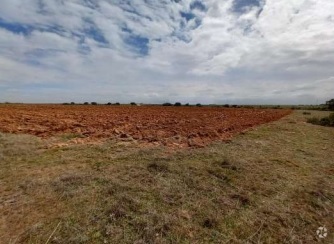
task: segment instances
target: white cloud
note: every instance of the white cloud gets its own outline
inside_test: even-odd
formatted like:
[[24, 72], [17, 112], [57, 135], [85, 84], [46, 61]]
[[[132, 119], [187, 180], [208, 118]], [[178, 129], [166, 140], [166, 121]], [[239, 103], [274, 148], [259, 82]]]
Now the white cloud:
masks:
[[190, 6], [195, 0], [175, 2], [166, 0], [156, 1], [137, 0], [133, 1], [107, 0], [92, 1], [84, 0], [62, 1], [45, 0], [41, 1], [2, 0], [0, 7], [0, 100], [38, 102], [73, 100], [82, 101], [91, 99], [103, 102], [114, 100], [125, 102], [135, 100], [139, 102], [156, 102], [171, 101], [211, 103], [215, 102], [278, 103], [310, 103], [321, 102], [333, 96], [334, 34], [334, 2], [330, 0], [274, 0], [260, 1], [259, 6], [251, 6], [244, 8], [242, 13], [233, 11], [233, 0], [222, 1], [210, 0], [203, 1], [207, 11], [191, 10]]

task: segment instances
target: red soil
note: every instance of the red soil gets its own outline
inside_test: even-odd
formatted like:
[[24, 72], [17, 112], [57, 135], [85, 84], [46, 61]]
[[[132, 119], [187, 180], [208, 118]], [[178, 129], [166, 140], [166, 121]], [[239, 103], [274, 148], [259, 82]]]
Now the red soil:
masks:
[[228, 140], [234, 135], [254, 126], [277, 120], [292, 112], [288, 110], [228, 108], [196, 107], [128, 106], [92, 106], [76, 105], [72, 106], [56, 105], [11, 105], [7, 106], [0, 106], [0, 131], [12, 133], [23, 133], [36, 135], [40, 137], [46, 137], [69, 133], [72, 133], [93, 139], [102, 138], [108, 138], [133, 139], [142, 142], [161, 144], [169, 146], [203, 146], [208, 144], [213, 141], [217, 141]]

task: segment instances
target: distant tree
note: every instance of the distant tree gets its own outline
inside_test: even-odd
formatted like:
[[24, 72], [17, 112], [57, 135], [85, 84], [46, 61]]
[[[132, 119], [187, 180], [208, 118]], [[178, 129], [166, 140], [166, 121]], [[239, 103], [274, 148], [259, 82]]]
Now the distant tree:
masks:
[[135, 102], [131, 102], [130, 105], [134, 106], [137, 105]]
[[225, 104], [225, 105], [222, 106], [228, 108], [230, 107], [229, 104]]
[[172, 104], [167, 102], [168, 103], [163, 103], [163, 106], [172, 106]]
[[84, 105], [89, 105], [89, 103], [88, 102], [84, 102]]
[[97, 102], [91, 102], [91, 105], [97, 105]]
[[180, 106], [183, 105], [179, 102], [177, 102], [173, 105], [176, 106]]
[[328, 101], [327, 100], [326, 104], [330, 110], [334, 110], [334, 99], [332, 99]]
[[63, 103], [63, 105], [69, 105], [69, 103]]
[[111, 104], [113, 103], [109, 102], [105, 105], [113, 105]]
[[115, 105], [119, 106], [121, 104], [118, 102], [116, 102]]
[[201, 107], [203, 106], [199, 103], [197, 103], [196, 105], [197, 107]]
[[188, 103], [186, 103], [185, 106], [190, 106], [190, 104]]
[[75, 102], [71, 102], [71, 105], [75, 105]]
[[230, 107], [235, 108], [239, 107], [237, 106], [239, 105], [233, 105]]

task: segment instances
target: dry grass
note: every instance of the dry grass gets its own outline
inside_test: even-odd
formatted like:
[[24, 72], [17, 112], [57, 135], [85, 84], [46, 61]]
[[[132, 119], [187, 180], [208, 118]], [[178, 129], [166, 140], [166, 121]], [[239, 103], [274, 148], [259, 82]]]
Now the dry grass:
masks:
[[[277, 122], [264, 125], [236, 137], [229, 143], [218, 143], [202, 149], [173, 150], [162, 147], [142, 148], [130, 142], [108, 141], [100, 145], [75, 145], [57, 148], [48, 148], [48, 142], [32, 136], [0, 134], [0, 243], [47, 243], [96, 243], [259, 243], [322, 243], [333, 243], [334, 183], [334, 129], [304, 123], [307, 117], [299, 110]], [[315, 233], [319, 226], [326, 226], [330, 232], [326, 239], [320, 240]], [[312, 116], [324, 116], [326, 112], [312, 111]], [[72, 139], [65, 136], [58, 140], [64, 141]]]

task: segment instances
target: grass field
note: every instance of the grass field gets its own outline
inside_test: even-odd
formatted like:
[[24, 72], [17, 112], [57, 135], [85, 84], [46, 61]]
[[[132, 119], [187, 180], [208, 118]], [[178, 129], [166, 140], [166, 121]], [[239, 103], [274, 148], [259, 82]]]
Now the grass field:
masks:
[[[218, 142], [201, 149], [172, 149], [161, 146], [143, 147], [133, 142], [110, 140], [99, 144], [50, 147], [49, 144], [64, 143], [73, 138], [65, 135], [50, 139], [42, 139], [29, 135], [0, 134], [0, 243], [316, 243], [334, 243], [334, 129], [305, 123], [307, 117], [328, 115], [328, 112], [311, 111], [311, 115], [303, 115], [303, 111], [295, 111], [290, 115], [275, 122], [262, 125], [235, 137], [228, 143]], [[319, 226], [325, 226], [328, 230], [327, 238], [321, 239], [315, 234]]]

